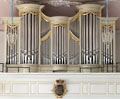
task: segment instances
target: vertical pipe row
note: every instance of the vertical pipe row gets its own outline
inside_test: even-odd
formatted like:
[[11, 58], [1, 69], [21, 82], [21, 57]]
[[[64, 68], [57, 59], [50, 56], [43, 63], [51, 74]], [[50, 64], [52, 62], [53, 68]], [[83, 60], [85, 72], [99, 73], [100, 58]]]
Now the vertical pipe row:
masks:
[[18, 27], [14, 25], [10, 25], [12, 26], [7, 26], [7, 42], [6, 40], [7, 48], [7, 52], [6, 50], [7, 54], [6, 61], [8, 64], [17, 64], [18, 62]]
[[27, 14], [22, 16], [22, 25], [21, 23], [22, 27], [21, 40], [21, 64], [37, 64], [38, 62], [38, 45], [39, 47], [38, 43], [39, 45], [38, 41], [39, 35], [39, 30], [38, 26], [39, 27], [38, 23], [39, 19], [37, 15], [34, 15], [30, 13]]
[[90, 20], [89, 18], [90, 21], [90, 25], [89, 23], [90, 27], [89, 30], [90, 28], [89, 39], [89, 57], [88, 61], [89, 59], [89, 64], [92, 64], [92, 56], [93, 58], [92, 51], [93, 53], [92, 48], [93, 45], [92, 42], [93, 37], [92, 39], [93, 35], [92, 32], [93, 34], [93, 16], [94, 15], [90, 14]]
[[37, 43], [36, 45], [37, 41], [37, 24], [38, 26], [37, 21], [37, 16], [35, 16], [34, 21], [35, 21], [35, 25], [34, 25], [35, 27], [35, 31], [34, 36], [35, 34], [34, 38], [35, 36], [34, 40], [35, 39], [34, 45], [35, 49], [35, 56], [34, 61], [35, 59], [35, 63], [36, 65], [37, 53]]
[[32, 64], [36, 63], [35, 62], [35, 47], [34, 46], [35, 38], [34, 35], [35, 37], [34, 32], [35, 28], [34, 25], [35, 21], [34, 20], [34, 15], [32, 15], [32, 28], [31, 26], [32, 30]]
[[98, 35], [99, 37], [99, 33], [98, 26], [99, 28], [98, 23], [99, 25], [98, 21], [97, 16], [93, 14], [89, 13], [91, 14], [83, 15], [81, 17], [81, 25], [82, 23], [81, 30], [82, 34], [81, 32], [82, 39], [81, 37], [82, 46], [81, 44], [82, 54], [81, 52], [82, 56], [80, 57], [82, 57], [81, 62], [82, 60], [82, 64], [98, 64], [98, 60], [99, 58], [98, 54], [100, 53], [98, 51], [99, 47], [98, 49], [99, 44]]
[[83, 49], [85, 50], [83, 50], [84, 54], [84, 64], [86, 64], [86, 32], [85, 28], [86, 26], [85, 21], [86, 23], [85, 18], [85, 16], [83, 16], [84, 23], [83, 21], [84, 25], [83, 27], [84, 33], [83, 31], [84, 37], [83, 36], [84, 40], [84, 45], [83, 43], [84, 47]]
[[53, 57], [54, 55], [53, 60], [54, 58], [55, 62], [53, 61], [54, 64], [67, 64], [67, 56], [68, 58], [67, 54], [68, 56], [67, 51], [68, 45], [67, 47], [68, 41], [67, 43], [68, 39], [68, 34], [67, 27], [62, 26], [60, 25], [61, 26], [57, 25], [59, 26], [54, 26], [53, 29], [54, 33], [53, 31], [53, 37], [52, 35], [53, 39], [53, 43], [52, 41], [53, 45]]
[[27, 60], [28, 64], [31, 64], [31, 19], [30, 15], [32, 14], [28, 14], [28, 51]]
[[[108, 28], [104, 27], [103, 26], [102, 35], [105, 35], [103, 36], [103, 40], [102, 44], [104, 45], [103, 50], [103, 54], [104, 52], [103, 57], [104, 59], [103, 64], [107, 65], [108, 67], [109, 64], [113, 64], [113, 32], [112, 28]], [[108, 72], [108, 68], [107, 66], [107, 70]]]
[[96, 48], [97, 41], [96, 36], [97, 38], [96, 33], [97, 35], [96, 28], [97, 28], [96, 25], [96, 16], [93, 16], [93, 36], [92, 34], [93, 40], [92, 38], [93, 44], [93, 50], [92, 51], [93, 55], [92, 53], [93, 57], [93, 64], [96, 64], [97, 59], [96, 61], [96, 55], [98, 55], [94, 53], [97, 53]]

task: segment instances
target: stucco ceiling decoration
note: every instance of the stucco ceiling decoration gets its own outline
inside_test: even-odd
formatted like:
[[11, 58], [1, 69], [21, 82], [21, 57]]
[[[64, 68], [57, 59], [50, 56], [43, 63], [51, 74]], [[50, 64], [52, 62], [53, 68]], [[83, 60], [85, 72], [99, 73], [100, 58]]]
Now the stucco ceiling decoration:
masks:
[[62, 6], [62, 5], [70, 7], [68, 6], [72, 5], [77, 5], [82, 3], [75, 1], [72, 2], [67, 0], [68, 1], [60, 0], [52, 0], [47, 3], [54, 6]]
[[16, 1], [25, 2], [36, 2], [43, 3], [56, 2], [69, 2], [74, 3], [75, 2], [80, 3], [93, 2], [104, 1], [106, 0], [18, 0]]
[[[87, 3], [97, 3], [101, 4], [105, 3], [106, 0], [14, 0], [14, 3], [20, 4], [23, 3], [33, 3], [42, 4], [46, 3], [51, 5], [54, 6], [64, 6], [62, 5], [67, 6], [69, 7], [71, 5], [75, 5]], [[9, 2], [9, 4], [11, 0], [4, 0], [5, 2]], [[120, 1], [118, 0], [108, 0], [111, 1]]]
[[69, 7], [71, 5], [76, 5], [84, 3], [91, 3], [95, 2], [93, 3], [99, 2], [106, 1], [104, 0], [16, 0], [20, 3], [37, 3], [41, 4], [45, 3], [49, 4], [53, 6], [64, 6], [62, 5], [67, 6]]

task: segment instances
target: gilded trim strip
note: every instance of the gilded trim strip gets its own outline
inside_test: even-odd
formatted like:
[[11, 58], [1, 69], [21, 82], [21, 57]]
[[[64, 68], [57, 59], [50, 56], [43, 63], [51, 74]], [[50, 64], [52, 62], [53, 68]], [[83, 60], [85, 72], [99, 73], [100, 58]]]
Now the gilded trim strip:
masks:
[[77, 37], [70, 31], [70, 37], [77, 42], [80, 43], [80, 39]]
[[108, 29], [111, 28], [113, 29], [114, 24], [107, 24], [109, 25], [105, 24], [101, 24], [102, 28]]
[[26, 12], [22, 12], [21, 11], [20, 16], [23, 16], [29, 14], [35, 15], [39, 15], [39, 12], [27, 11]]
[[49, 31], [42, 39], [41, 37], [41, 42], [45, 41], [50, 37], [51, 31]]
[[53, 28], [54, 26], [56, 28], [60, 26], [65, 28], [69, 25], [67, 24], [53, 24]]
[[90, 11], [86, 12], [81, 12], [80, 14], [85, 16], [89, 14], [94, 14], [92, 15], [100, 16], [100, 12]]
[[12, 30], [13, 29], [17, 27], [19, 27], [19, 24], [7, 24], [7, 29], [9, 26]]

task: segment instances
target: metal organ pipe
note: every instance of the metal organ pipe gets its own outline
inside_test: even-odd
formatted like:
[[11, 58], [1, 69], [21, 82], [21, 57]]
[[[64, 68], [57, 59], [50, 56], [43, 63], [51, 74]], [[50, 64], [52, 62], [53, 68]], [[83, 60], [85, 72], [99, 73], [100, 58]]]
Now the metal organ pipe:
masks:
[[23, 47], [21, 47], [21, 52], [22, 50], [21, 54], [22, 58], [21, 60], [24, 60], [20, 63], [25, 63], [25, 38], [26, 40], [25, 35], [25, 31], [26, 33], [25, 28], [25, 14], [23, 17], [23, 24], [22, 22], [23, 26], [23, 33], [22, 31], [23, 37], [21, 34], [21, 38], [23, 38], [23, 40], [21, 40], [21, 45], [23, 45]]
[[[89, 62], [88, 64], [94, 64], [92, 63], [93, 53], [92, 55], [93, 51], [92, 48], [93, 44], [92, 39], [93, 41], [93, 29], [97, 28], [95, 27], [93, 27], [93, 16], [95, 15], [90, 14], [90, 25], [89, 23], [90, 27], [89, 40], [89, 60], [88, 58]], [[95, 54], [96, 54], [96, 53], [95, 52]]]
[[83, 31], [84, 36], [83, 39], [84, 37], [84, 46], [83, 50], [84, 56], [84, 64], [86, 64], [86, 29], [85, 28], [86, 26], [85, 21], [86, 23], [85, 17], [84, 15], [84, 24], [83, 22], [84, 26], [83, 28], [84, 32]]
[[16, 39], [17, 33], [17, 28], [15, 28], [15, 32], [14, 43], [15, 41], [14, 50], [14, 56], [13, 54], [14, 58], [14, 63], [17, 64], [17, 56], [16, 58], [17, 52], [17, 45], [16, 47], [17, 43]]
[[20, 63], [24, 62], [24, 49], [23, 51], [24, 47], [24, 42], [23, 44], [24, 40], [24, 16], [23, 17], [21, 20], [21, 24], [23, 24], [23, 27], [21, 27], [22, 32], [21, 30], [21, 36], [23, 39], [23, 40], [20, 41], [21, 45], [20, 48], [21, 46], [21, 51], [20, 49], [21, 53], [20, 58]]
[[39, 45], [38, 47], [39, 43], [38, 40], [39, 42], [39, 16], [37, 16], [36, 25], [37, 25], [36, 29], [37, 29], [36, 42], [36, 56], [37, 54], [36, 59], [36, 64], [38, 64], [39, 58], [38, 59], [39, 55]]
[[95, 14], [95, 18], [94, 22], [96, 29], [95, 27], [95, 31], [94, 36], [95, 34], [94, 38], [94, 42], [93, 40], [94, 45], [93, 50], [95, 51], [93, 52], [97, 54], [95, 56], [94, 54], [95, 60], [94, 64], [99, 64], [98, 61], [98, 48], [99, 50], [97, 42], [99, 42], [100, 39], [98, 39], [99, 35], [98, 32], [99, 34], [99, 27], [98, 29], [99, 25], [98, 21], [99, 23], [99, 21], [96, 15]]
[[37, 39], [38, 41], [37, 36], [37, 32], [38, 34], [37, 30], [37, 26], [38, 24], [37, 23], [38, 19], [37, 21], [37, 16], [35, 16], [35, 35], [34, 33], [35, 37], [35, 45], [34, 43], [35, 47], [35, 51], [34, 49], [35, 53], [35, 64], [37, 64], [37, 57], [38, 59], [37, 54], [38, 54], [37, 51], [38, 50], [37, 47], [38, 46], [37, 43], [38, 42]]
[[28, 59], [27, 58], [28, 64], [31, 64], [31, 35], [32, 37], [31, 32], [31, 14], [28, 14], [28, 37], [27, 35], [28, 39], [28, 55], [27, 57]]
[[[111, 64], [113, 64], [113, 39], [110, 45], [112, 45], [110, 47], [111, 51], [110, 55], [111, 59]], [[113, 34], [113, 30], [111, 29], [112, 34]]]
[[[96, 58], [97, 52], [96, 45], [97, 41], [96, 36], [97, 38], [96, 33], [97, 33], [96, 30], [96, 16], [97, 15], [93, 16], [93, 33], [92, 37], [94, 38], [92, 40], [93, 44], [92, 51], [93, 59], [92, 57], [93, 63], [94, 64], [96, 64], [96, 60], [97, 62]], [[95, 28], [95, 29], [94, 30], [94, 28]], [[96, 54], [95, 55], [95, 53], [96, 53]]]
[[59, 37], [58, 28], [56, 26], [56, 28], [57, 40], [56, 38], [57, 42], [57, 51], [56, 56], [57, 60], [57, 64], [59, 64]]
[[[89, 24], [88, 23], [89, 19], [89, 15], [86, 15], [85, 18], [85, 22], [86, 20], [85, 25], [85, 32], [86, 36], [85, 34], [86, 38], [85, 36], [86, 40], [86, 52], [85, 50], [86, 54], [86, 63], [89, 64], [89, 46], [91, 43], [90, 37], [88, 36], [90, 36], [89, 33]], [[90, 40], [90, 41], [89, 42], [89, 40]]]
[[84, 16], [82, 16], [81, 19], [81, 25], [82, 23], [81, 28], [81, 49], [82, 47], [81, 51], [80, 56], [81, 54], [81, 62], [83, 65], [84, 61], [84, 33], [83, 35], [84, 31], [83, 29], [84, 25], [84, 21], [83, 23], [84, 19]]
[[35, 49], [34, 44], [35, 46], [34, 42], [35, 44], [35, 37], [34, 33], [35, 27], [34, 26], [35, 22], [34, 19], [34, 15], [32, 15], [32, 64], [36, 63], [35, 62]]
[[24, 57], [24, 63], [21, 64], [27, 64], [27, 59], [28, 51], [27, 53], [28, 49], [28, 45], [27, 42], [28, 44], [28, 39], [27, 35], [28, 33], [27, 20], [27, 15], [25, 15], [25, 31], [24, 36], [25, 34], [25, 40], [24, 38], [25, 42], [24, 40], [25, 46], [24, 51], [25, 57], [24, 55], [25, 59]]

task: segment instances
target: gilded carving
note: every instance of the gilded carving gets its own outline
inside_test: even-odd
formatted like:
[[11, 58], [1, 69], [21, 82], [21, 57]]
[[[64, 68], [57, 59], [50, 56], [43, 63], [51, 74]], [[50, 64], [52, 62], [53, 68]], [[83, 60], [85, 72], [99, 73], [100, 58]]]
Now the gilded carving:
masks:
[[57, 97], [58, 98], [62, 98], [67, 92], [66, 85], [64, 81], [65, 80], [56, 80], [56, 84], [54, 84], [54, 87], [52, 91], [53, 91], [53, 92]]

